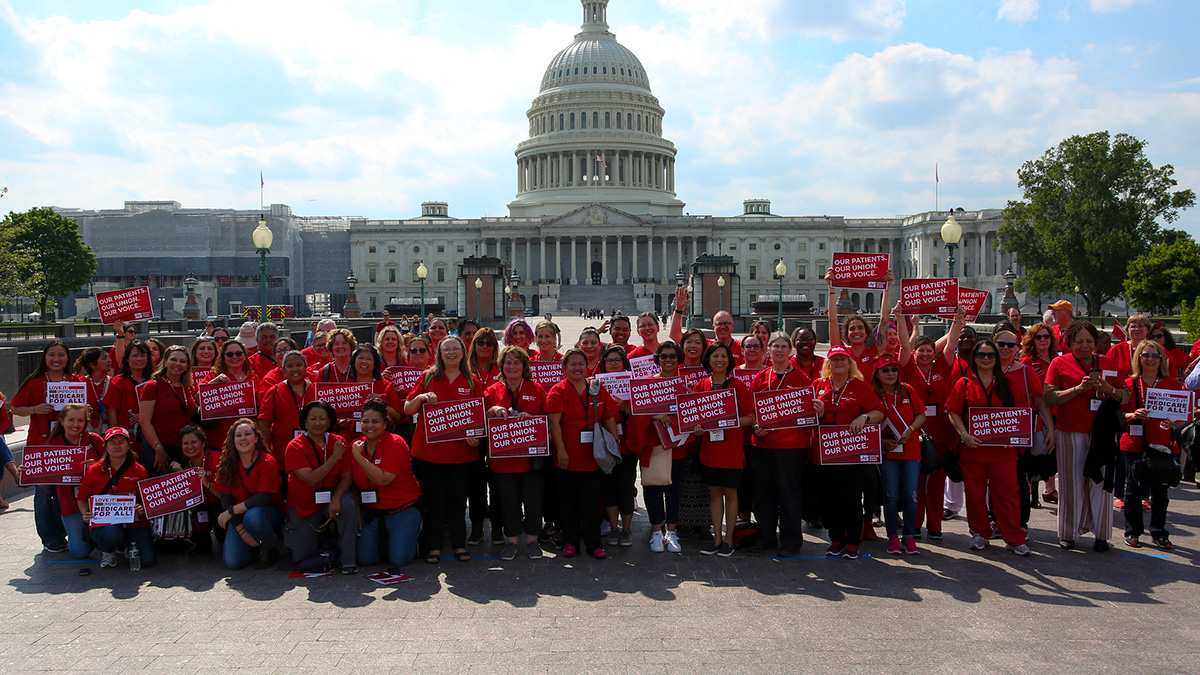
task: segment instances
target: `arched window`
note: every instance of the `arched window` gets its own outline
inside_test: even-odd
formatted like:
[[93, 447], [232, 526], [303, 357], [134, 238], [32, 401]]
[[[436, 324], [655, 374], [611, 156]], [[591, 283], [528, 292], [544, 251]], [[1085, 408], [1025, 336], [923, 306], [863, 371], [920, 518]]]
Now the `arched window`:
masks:
[[597, 68], [598, 67], [594, 66], [592, 68], [592, 73], [593, 75], [597, 74]]
[[622, 128], [622, 117], [618, 112], [615, 117], [616, 125], [617, 130]]
[[587, 116], [586, 112], [580, 113], [580, 126], [583, 130], [587, 128]]
[[599, 117], [598, 112], [593, 111], [592, 124], [593, 128], [599, 128]]
[[578, 67], [575, 67], [574, 70], [574, 75], [578, 75], [579, 74], [579, 70]]
[[632, 117], [632, 113], [627, 113], [626, 118], [626, 128], [632, 129], [633, 123]]
[[637, 130], [640, 131], [642, 130], [642, 121], [640, 113], [637, 117]]
[[572, 129], [575, 129], [575, 113], [570, 113], [569, 121], [570, 127], [568, 128]]
[[602, 68], [602, 74], [608, 75], [607, 74], [607, 66], [603, 67]]
[[622, 68], [620, 68], [620, 74], [623, 78], [625, 75], [625, 70], [622, 66]]
[[610, 123], [610, 114], [609, 112], [605, 112], [604, 120], [605, 126], [606, 129], [611, 128]]
[[558, 127], [560, 131], [564, 128], [563, 121], [564, 123], [564, 118], [563, 114], [560, 113], [558, 117]]

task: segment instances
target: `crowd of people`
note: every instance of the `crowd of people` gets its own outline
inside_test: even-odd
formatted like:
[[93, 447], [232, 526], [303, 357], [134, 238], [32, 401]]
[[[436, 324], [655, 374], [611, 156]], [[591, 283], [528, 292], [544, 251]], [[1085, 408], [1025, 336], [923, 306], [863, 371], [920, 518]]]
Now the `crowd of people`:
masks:
[[[690, 538], [702, 554], [728, 558], [738, 550], [796, 557], [805, 541], [805, 530], [827, 532], [826, 556], [854, 559], [882, 525], [889, 555], [920, 555], [919, 540], [940, 541], [945, 520], [964, 506], [973, 551], [998, 538], [1017, 556], [1028, 556], [1029, 513], [1043, 503], [1058, 504], [1057, 542], [1067, 550], [1089, 535], [1094, 552], [1109, 550], [1115, 508], [1124, 512], [1126, 546], [1138, 548], [1147, 532], [1154, 546], [1170, 550], [1167, 486], [1141, 461], [1158, 452], [1178, 458], [1184, 421], [1157, 420], [1146, 409], [1147, 390], [1184, 390], [1183, 378], [1197, 379], [1197, 354], [1181, 355], [1169, 331], [1139, 314], [1127, 320], [1127, 337], [1101, 350], [1101, 333], [1063, 301], [1050, 306], [1051, 317], [1027, 327], [1016, 309], [983, 335], [967, 324], [961, 307], [944, 336], [933, 340], [885, 294], [881, 324], [829, 307], [830, 349], [816, 355], [817, 334], [807, 326], [785, 335], [761, 320], [735, 340], [733, 316], [722, 310], [712, 317], [713, 337], [682, 324], [690, 298], [680, 287], [664, 341], [658, 314], [614, 315], [567, 342], [549, 316], [532, 325], [517, 317], [498, 332], [471, 320], [430, 319], [421, 333], [384, 315], [368, 343], [328, 319], [316, 323], [301, 344], [281, 335], [275, 323], [246, 324], [234, 333], [212, 324], [189, 348], [139, 338], [132, 326], [116, 323], [113, 348], [87, 347], [72, 363], [66, 343], [53, 339], [3, 412], [29, 418], [27, 446], [86, 447], [89, 465], [77, 486], [37, 486], [34, 497], [35, 527], [45, 549], [116, 566], [121, 553], [141, 567], [151, 566], [165, 549], [205, 557], [217, 548], [226, 567], [275, 567], [283, 554], [302, 568], [322, 562], [351, 575], [364, 565], [469, 560], [487, 533], [503, 559], [540, 559], [547, 548], [604, 560], [612, 547], [631, 547], [639, 484], [650, 527], [644, 543], [652, 552], [680, 552]], [[432, 439], [421, 419], [426, 406], [479, 399], [488, 419], [545, 417], [550, 439], [545, 452], [525, 457], [490, 457], [487, 438]], [[606, 374], [634, 371], [646, 379], [677, 379], [676, 392], [735, 392], [736, 413], [727, 429], [680, 428], [676, 415], [633, 410], [629, 396], [602, 384]], [[92, 495], [137, 495], [137, 481], [191, 469], [202, 474], [203, 503], [181, 514], [148, 520], [140, 504], [133, 524], [92, 524]], [[1037, 423], [1031, 446], [985, 444], [966, 424], [971, 411], [983, 408], [1031, 408]], [[880, 428], [881, 463], [824, 464], [817, 429], [842, 424], [856, 435], [872, 424]], [[255, 413], [203, 422], [198, 414], [198, 386], [248, 381], [254, 383]], [[755, 394], [810, 389], [815, 424], [783, 428], [759, 420]], [[349, 416], [315, 394], [317, 383], [369, 384], [359, 411]], [[49, 404], [48, 384], [86, 382], [87, 403]], [[415, 385], [399, 389], [387, 375], [390, 368], [420, 369]], [[533, 372], [546, 361], [560, 364], [551, 382]], [[18, 474], [9, 454], [4, 470]]]

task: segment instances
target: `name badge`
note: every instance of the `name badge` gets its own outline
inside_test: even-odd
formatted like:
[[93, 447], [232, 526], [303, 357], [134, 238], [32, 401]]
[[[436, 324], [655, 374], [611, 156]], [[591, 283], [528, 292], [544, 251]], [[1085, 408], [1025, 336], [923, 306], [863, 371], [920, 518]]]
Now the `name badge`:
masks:
[[1129, 435], [1132, 437], [1140, 437], [1144, 436], [1144, 425], [1140, 423], [1134, 423], [1129, 425]]
[[361, 433], [362, 431], [362, 426], [361, 421], [356, 421], [355, 424], [355, 432], [357, 433]]
[[331, 501], [331, 490], [314, 491], [314, 504], [329, 504]]
[[589, 444], [593, 443], [594, 439], [594, 430], [580, 430], [580, 443], [585, 444]]
[[928, 417], [932, 417], [937, 415], [938, 405], [926, 405], [925, 408], [925, 415]]
[[713, 430], [708, 432], [709, 440], [711, 442], [720, 442], [724, 440], [725, 436], [725, 430]]
[[1114, 378], [1118, 376], [1117, 371], [1109, 370], [1103, 370], [1101, 375], [1105, 378]]
[[623, 436], [625, 432], [624, 433], [624, 428], [623, 424], [617, 424], [617, 435], [619, 436]]
[[209, 512], [202, 510], [196, 512], [197, 520], [198, 523], [205, 523], [209, 522]]
[[1090, 411], [1099, 411], [1101, 404], [1101, 399], [1091, 399], [1089, 402], [1089, 407]]
[[303, 429], [299, 428], [295, 428], [293, 431], [293, 439], [298, 438], [304, 435], [307, 432]]
[[369, 491], [361, 491], [361, 502], [364, 504], [373, 504], [377, 503], [377, 492], [373, 490]]

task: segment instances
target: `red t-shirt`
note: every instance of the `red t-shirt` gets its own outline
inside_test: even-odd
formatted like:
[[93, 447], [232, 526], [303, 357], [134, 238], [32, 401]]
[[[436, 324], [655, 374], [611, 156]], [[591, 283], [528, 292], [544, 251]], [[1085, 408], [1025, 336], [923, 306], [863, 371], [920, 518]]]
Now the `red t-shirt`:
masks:
[[486, 371], [479, 369], [473, 369], [473, 375], [477, 385], [478, 390], [485, 391], [499, 380], [501, 376], [501, 371], [498, 364], [494, 364]]
[[654, 354], [652, 352], [641, 345], [635, 346], [631, 346], [627, 345], [627, 358], [632, 359], [644, 356], [650, 356]]
[[87, 403], [92, 409], [92, 414], [89, 424], [92, 430], [103, 430], [107, 422], [102, 415], [102, 401], [111, 383], [111, 378], [105, 374], [100, 384], [95, 383], [90, 376], [76, 376], [77, 381], [85, 382], [87, 386]]
[[258, 377], [260, 379], [264, 378], [274, 370], [278, 369], [278, 364], [276, 364], [272, 357], [260, 351], [250, 355], [247, 360], [251, 368]]
[[531, 355], [533, 361], [542, 362], [560, 362], [563, 358], [563, 353], [555, 351], [552, 359], [544, 359], [541, 352], [537, 352]]
[[271, 505], [282, 508], [283, 503], [279, 495], [281, 480], [278, 464], [270, 454], [266, 453], [259, 456], [248, 469], [241, 463], [240, 455], [236, 461], [237, 475], [231, 484], [226, 484], [218, 478], [214, 484], [215, 492], [231, 495], [235, 503], [240, 503], [261, 492], [274, 494]]
[[401, 436], [386, 432], [380, 439], [373, 454], [365, 451], [366, 458], [385, 472], [393, 474], [397, 477], [387, 485], [381, 486], [369, 480], [361, 467], [348, 453], [346, 460], [350, 464], [353, 484], [361, 491], [376, 491], [378, 500], [375, 505], [366, 504], [363, 508], [387, 511], [412, 503], [422, 495], [422, 491], [412, 471], [410, 449]]
[[323, 359], [317, 354], [314, 348], [310, 346], [300, 350], [304, 356], [309, 369], [329, 363], [331, 358]]
[[163, 378], [157, 378], [146, 382], [138, 391], [139, 401], [155, 401], [153, 417], [150, 421], [161, 443], [166, 446], [178, 447], [180, 443], [180, 429], [191, 423], [196, 411], [197, 404], [188, 388], [181, 386], [176, 388]]
[[[1044, 389], [1042, 381], [1034, 369], [1018, 362], [1014, 362], [1005, 372], [1015, 398], [1019, 401], [1018, 406], [1023, 406], [1033, 407], [1033, 400], [1037, 397], [1043, 395]], [[1044, 423], [1039, 413], [1035, 409], [1035, 432], [1044, 429]]]
[[[895, 436], [902, 433], [910, 426], [917, 416], [924, 413], [924, 402], [911, 384], [901, 384], [905, 389], [905, 394], [884, 394], [882, 401], [886, 417], [883, 425], [882, 438], [890, 440], [899, 440]], [[902, 448], [890, 453], [885, 453], [884, 457], [901, 460], [921, 460], [920, 438], [919, 433], [914, 431], [910, 436]], [[888, 421], [895, 430], [895, 435], [887, 425]], [[922, 424], [923, 429], [928, 421]]]
[[[1120, 441], [1120, 450], [1131, 453], [1142, 453], [1146, 444], [1153, 444], [1174, 447], [1170, 428], [1162, 428], [1161, 420], [1149, 418], [1140, 422], [1142, 429], [1142, 436], [1132, 436], [1139, 422], [1130, 422], [1130, 431], [1122, 435]], [[1136, 381], [1131, 378], [1127, 378], [1124, 385], [1130, 392], [1130, 396], [1123, 408], [1124, 412], [1131, 413], [1144, 406], [1146, 388], [1154, 388], [1180, 391], [1184, 388], [1176, 378], [1166, 377], [1159, 380], [1150, 387], [1146, 387], [1139, 377]]]
[[952, 386], [950, 369], [942, 355], [936, 355], [928, 372], [922, 370], [917, 364], [915, 358], [911, 359], [908, 364], [901, 369], [901, 380], [911, 386], [926, 406], [926, 420], [921, 428], [932, 438], [939, 449], [947, 448], [954, 442], [955, 436], [953, 428], [945, 411], [945, 404]]
[[[518, 411], [532, 415], [541, 415], [545, 413], [546, 405], [546, 393], [543, 387], [533, 380], [523, 380], [519, 389], [511, 392], [505, 382], [496, 382], [485, 390], [485, 409], [499, 406], [513, 410], [513, 399], [516, 398]], [[489, 458], [488, 463], [492, 470], [498, 473], [524, 473], [532, 470], [532, 461], [528, 458]]]
[[[805, 388], [812, 385], [812, 381], [804, 371], [789, 367], [781, 377], [770, 367], [759, 372], [752, 381], [750, 388], [752, 392], [768, 391]], [[801, 428], [772, 430], [761, 436], [752, 435], [752, 444], [758, 447], [782, 449], [803, 449], [811, 446], [812, 430], [806, 426]], [[751, 393], [751, 401], [753, 410], [753, 399]]]
[[[315, 492], [325, 490], [332, 491], [337, 485], [342, 474], [350, 472], [348, 464], [351, 460], [348, 446], [343, 438], [334, 434], [326, 434], [325, 443], [320, 447], [307, 433], [291, 440], [287, 445], [285, 451], [285, 467], [288, 474], [287, 480], [288, 490], [288, 506], [296, 511], [298, 516], [303, 518], [320, 510], [321, 506], [315, 503]], [[346, 446], [346, 452], [324, 479], [314, 486], [305, 482], [295, 472], [300, 469], [318, 469], [327, 462], [339, 442]]]
[[601, 423], [619, 415], [619, 406], [602, 387], [598, 396], [591, 395], [585, 385], [584, 393], [580, 394], [573, 384], [566, 379], [553, 386], [547, 395], [546, 413], [561, 413], [559, 424], [563, 443], [568, 455], [568, 467], [559, 466], [556, 448], [551, 449], [556, 466], [571, 471], [582, 472], [597, 471], [599, 468], [593, 457], [593, 447], [591, 443], [581, 443], [580, 431], [593, 431], [597, 416], [592, 407], [599, 407], [599, 419]]
[[[149, 478], [147, 471], [141, 464], [127, 457], [128, 467], [112, 488], [106, 492], [102, 492], [116, 473], [116, 469], [105, 469], [103, 461], [97, 461], [90, 466], [83, 477], [78, 489], [77, 500], [87, 502], [91, 496], [100, 494], [117, 495], [133, 495], [138, 496], [137, 502], [141, 501], [137, 487], [138, 481]], [[134, 527], [148, 528], [151, 524], [143, 515], [135, 516]], [[78, 512], [78, 503], [73, 503], [76, 512]]]
[[1182, 377], [1184, 372], [1191, 362], [1191, 359], [1187, 353], [1180, 349], [1176, 348], [1168, 353], [1169, 373], [1173, 376]]
[[129, 429], [130, 425], [130, 414], [138, 414], [139, 406], [137, 389], [139, 385], [132, 379], [124, 375], [117, 375], [112, 378], [108, 391], [102, 400], [106, 408], [117, 412], [117, 425], [124, 428]]
[[[1057, 406], [1056, 429], [1067, 432], [1090, 433], [1094, 424], [1095, 412], [1091, 408], [1091, 400], [1098, 398], [1095, 391], [1082, 391], [1065, 404], [1060, 402]], [[1087, 374], [1073, 354], [1069, 352], [1055, 358], [1047, 370], [1044, 384], [1060, 389], [1067, 389], [1078, 385]], [[1093, 363], [1099, 357], [1093, 356]]]
[[[17, 407], [34, 407], [46, 402], [47, 385], [48, 381], [47, 376], [41, 375], [28, 381], [10, 401], [10, 405]], [[57, 417], [57, 411], [46, 414], [34, 414], [30, 416], [30, 424], [26, 443], [30, 445], [38, 445], [45, 444], [45, 440], [49, 435], [51, 428], [51, 424]], [[61, 381], [68, 382], [78, 381], [74, 375], [65, 373]]]
[[1022, 356], [1020, 359], [1021, 363], [1034, 369], [1042, 383], [1045, 384], [1045, 377], [1049, 367], [1050, 362], [1046, 361], [1036, 356]]
[[792, 368], [800, 371], [808, 377], [810, 381], [819, 379], [825, 358], [814, 354], [809, 365], [805, 366], [801, 365], [795, 355], [789, 358], [789, 362]]
[[278, 461], [285, 459], [286, 450], [296, 435], [296, 430], [300, 429], [300, 414], [305, 405], [315, 400], [315, 387], [306, 380], [303, 396], [298, 396], [287, 382], [281, 382], [266, 390], [262, 397], [258, 419], [267, 423], [271, 430], [271, 453]]
[[864, 382], [869, 383], [872, 377], [874, 366], [874, 361], [879, 352], [878, 345], [874, 343], [864, 347], [861, 353], [855, 355], [853, 347], [850, 348], [853, 359], [863, 377]]
[[[389, 409], [393, 409], [402, 414], [403, 412], [404, 400], [389, 380], [381, 379], [373, 380], [371, 394], [380, 396]], [[363, 437], [360, 424], [352, 419], [340, 420], [338, 424], [338, 433], [344, 437], [349, 444]]]
[[[840, 390], [835, 390], [830, 380], [821, 378], [813, 383], [817, 398], [824, 402], [824, 414], [820, 421], [826, 425], [847, 425], [860, 415], [882, 409], [883, 405], [869, 384], [861, 380], [850, 378]], [[817, 443], [813, 443], [810, 452], [810, 462], [817, 463], [819, 459]]]
[[[986, 390], [974, 375], [961, 378], [955, 384], [946, 405], [947, 409], [960, 415], [965, 426], [971, 408], [1014, 407], [1028, 407], [1028, 401], [1023, 390], [1018, 387], [1012, 387], [1011, 377], [1010, 382], [1014, 400], [1011, 406], [1005, 404], [996, 392], [996, 386], [994, 380]], [[1017, 460], [1018, 451], [1011, 446], [982, 446], [973, 450], [960, 444], [960, 451], [968, 460], [984, 463]], [[1025, 373], [1031, 373], [1031, 369], [1025, 369]]]
[[[56, 493], [60, 503], [61, 516], [67, 516], [78, 514], [79, 510], [76, 502], [79, 492], [79, 486], [56, 486]], [[97, 434], [88, 432], [81, 441], [81, 445], [88, 448], [84, 463], [85, 467], [90, 467], [92, 463], [100, 460], [105, 453], [102, 437]], [[65, 441], [63, 436], [58, 436], [50, 445], [58, 447], [78, 447]]]
[[[469, 446], [466, 440], [429, 443], [426, 438], [424, 421], [419, 411], [414, 417], [416, 427], [411, 454], [415, 458], [434, 463], [445, 464], [457, 464], [475, 461], [480, 458], [480, 448]], [[427, 387], [423, 377], [407, 395], [406, 399], [411, 400], [424, 393], [431, 392], [437, 396], [437, 403], [468, 400], [482, 397], [482, 391], [473, 380], [460, 373], [451, 383], [445, 376], [430, 379]]]
[[[710, 468], [731, 469], [743, 469], [745, 464], [745, 452], [743, 446], [743, 435], [737, 428], [723, 429], [723, 440], [713, 441], [709, 432], [701, 433], [699, 458], [702, 465]], [[748, 385], [739, 378], [733, 377], [726, 380], [719, 389], [731, 389], [735, 392], [738, 416], [753, 416], [754, 410], [752, 394]], [[714, 391], [711, 376], [702, 379], [694, 386], [694, 391], [698, 393]]]
[[1111, 345], [1106, 357], [1115, 361], [1119, 379], [1126, 380], [1132, 375], [1132, 354], [1133, 350], [1131, 342], [1125, 341]]
[[286, 376], [282, 369], [277, 367], [272, 370], [262, 377], [261, 381], [262, 387], [264, 391], [268, 390], [275, 385], [285, 380]]

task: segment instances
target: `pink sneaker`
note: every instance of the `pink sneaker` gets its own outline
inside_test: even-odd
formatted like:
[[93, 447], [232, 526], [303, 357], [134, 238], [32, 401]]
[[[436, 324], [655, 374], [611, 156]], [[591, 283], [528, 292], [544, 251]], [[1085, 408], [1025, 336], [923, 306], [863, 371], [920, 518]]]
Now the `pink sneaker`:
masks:
[[563, 549], [563, 556], [569, 558], [574, 557], [577, 553], [577, 546], [570, 544], [566, 544]]
[[887, 552], [894, 555], [900, 555], [902, 552], [900, 540], [897, 535], [890, 535], [888, 539]]
[[915, 538], [911, 536], [905, 536], [902, 541], [903, 553], [910, 555], [919, 555], [920, 551], [915, 542]]

